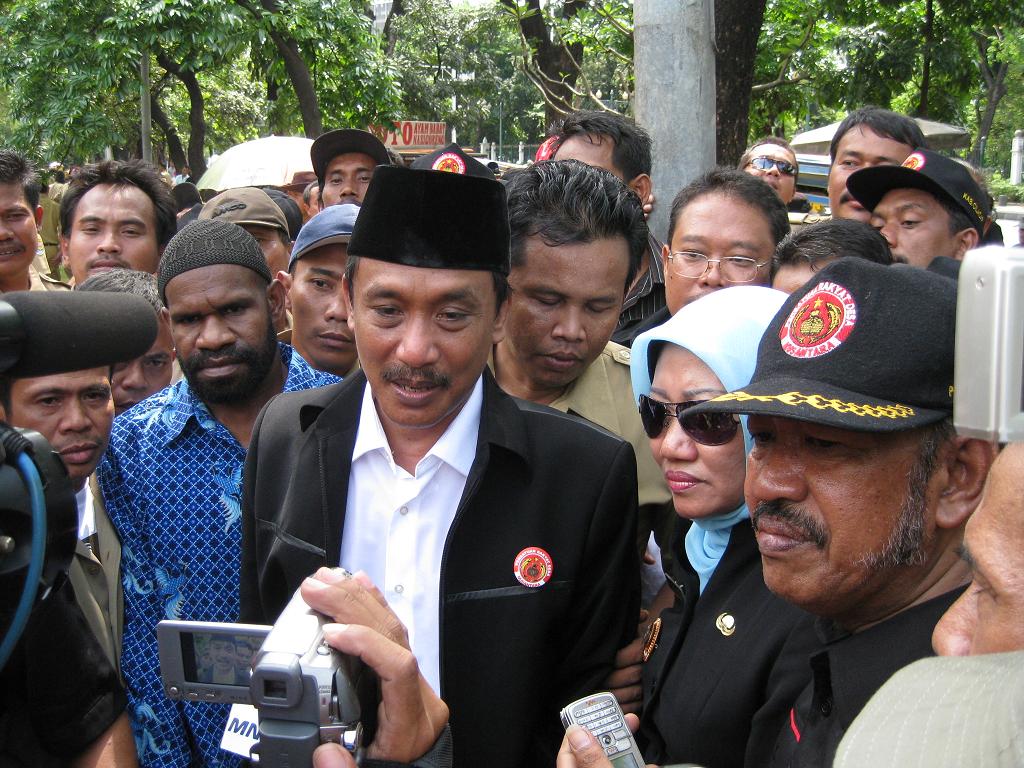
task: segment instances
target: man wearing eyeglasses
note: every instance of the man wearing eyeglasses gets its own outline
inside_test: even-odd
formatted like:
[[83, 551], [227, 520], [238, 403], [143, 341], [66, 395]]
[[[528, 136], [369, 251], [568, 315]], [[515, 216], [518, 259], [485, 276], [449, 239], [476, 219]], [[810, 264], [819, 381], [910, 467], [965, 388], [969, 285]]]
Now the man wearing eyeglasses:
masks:
[[796, 155], [789, 143], [779, 137], [766, 137], [754, 143], [743, 155], [738, 166], [739, 169], [764, 181], [776, 192], [784, 204], [788, 206], [795, 196], [798, 177], [798, 168]]
[[768, 185], [739, 170], [713, 169], [694, 180], [680, 191], [673, 201], [669, 219], [668, 244], [662, 250], [667, 306], [635, 327], [630, 337], [620, 342], [629, 346], [640, 333], [661, 325], [684, 306], [710, 292], [732, 285], [770, 285], [771, 261], [775, 248], [790, 230], [788, 214], [780, 198]]

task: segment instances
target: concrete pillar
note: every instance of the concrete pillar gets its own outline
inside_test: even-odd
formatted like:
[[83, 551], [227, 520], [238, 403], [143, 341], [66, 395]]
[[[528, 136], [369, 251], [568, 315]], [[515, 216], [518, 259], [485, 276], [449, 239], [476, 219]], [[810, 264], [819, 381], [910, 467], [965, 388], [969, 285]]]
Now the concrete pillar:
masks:
[[1012, 184], [1018, 185], [1022, 183], [1022, 165], [1024, 165], [1024, 130], [1016, 130], [1012, 142], [1010, 180]]
[[713, 0], [634, 0], [634, 56], [636, 87], [634, 114], [638, 123], [651, 134], [654, 145], [652, 174], [657, 203], [648, 223], [659, 240], [665, 239], [672, 198], [680, 189], [702, 172], [714, 166], [716, 157], [715, 102], [714, 13]]
[[518, 142], [518, 156], [517, 163], [521, 165], [525, 163], [524, 159], [525, 149], [524, 142]]
[[480, 155], [487, 155], [489, 143], [486, 137], [484, 137], [481, 142], [480, 147]]

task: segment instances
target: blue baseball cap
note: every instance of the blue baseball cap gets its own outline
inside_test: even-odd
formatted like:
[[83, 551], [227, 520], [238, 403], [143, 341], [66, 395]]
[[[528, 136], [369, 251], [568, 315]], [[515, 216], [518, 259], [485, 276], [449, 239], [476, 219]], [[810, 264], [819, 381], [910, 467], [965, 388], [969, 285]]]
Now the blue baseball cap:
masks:
[[354, 225], [360, 209], [356, 204], [343, 204], [328, 207], [311, 218], [301, 229], [294, 243], [289, 260], [288, 268], [290, 272], [296, 261], [315, 249], [329, 244], [340, 243], [346, 244], [350, 241]]

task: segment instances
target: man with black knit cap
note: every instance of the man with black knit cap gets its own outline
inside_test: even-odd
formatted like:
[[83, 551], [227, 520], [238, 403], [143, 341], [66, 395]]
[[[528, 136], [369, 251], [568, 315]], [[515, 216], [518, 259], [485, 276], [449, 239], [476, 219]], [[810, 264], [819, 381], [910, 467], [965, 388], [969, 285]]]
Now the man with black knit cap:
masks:
[[408, 631], [394, 633], [415, 655], [423, 675], [449, 706], [456, 765], [498, 768], [553, 764], [561, 733], [557, 712], [567, 702], [596, 689], [612, 667], [615, 651], [631, 638], [639, 605], [638, 559], [634, 543], [636, 520], [636, 464], [629, 444], [595, 427], [502, 393], [485, 367], [492, 348], [504, 335], [510, 233], [504, 187], [490, 178], [439, 171], [377, 167], [349, 242], [345, 288], [361, 369], [338, 386], [274, 399], [257, 422], [246, 463], [243, 504], [242, 621], [272, 621], [304, 578], [323, 566], [365, 571]]
[[284, 309], [283, 287], [273, 280], [256, 239], [236, 225], [215, 219], [193, 222], [171, 239], [160, 260], [157, 281], [184, 378], [117, 419], [100, 473], [100, 485], [108, 513], [121, 538], [124, 615], [122, 670], [129, 693], [129, 711], [143, 766], [232, 765], [236, 759], [218, 748], [228, 708], [205, 703], [180, 703], [167, 700], [160, 681], [155, 626], [163, 618], [233, 622], [237, 618], [241, 471], [254, 420], [265, 403], [277, 393], [335, 383], [335, 377], [315, 371], [288, 346], [276, 343], [274, 323]]

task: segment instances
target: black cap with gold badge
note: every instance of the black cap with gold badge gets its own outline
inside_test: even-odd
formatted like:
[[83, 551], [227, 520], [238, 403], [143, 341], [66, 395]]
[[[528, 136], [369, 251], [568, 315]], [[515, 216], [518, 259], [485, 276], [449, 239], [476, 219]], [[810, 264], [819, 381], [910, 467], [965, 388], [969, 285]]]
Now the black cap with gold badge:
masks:
[[510, 266], [510, 235], [505, 188], [493, 178], [389, 166], [377, 166], [367, 189], [359, 216], [354, 226], [348, 250], [352, 255], [409, 266], [429, 268], [486, 270], [508, 275]]
[[415, 169], [441, 171], [490, 179], [496, 179], [494, 174], [486, 165], [464, 152], [457, 144], [453, 143], [428, 155], [423, 156], [414, 161], [410, 167]]
[[916, 149], [900, 166], [880, 165], [861, 169], [848, 176], [847, 187], [851, 195], [869, 210], [873, 210], [889, 191], [896, 189], [920, 189], [939, 199], [945, 199], [961, 208], [980, 235], [990, 212], [987, 195], [974, 180], [967, 168], [955, 160], [926, 149]]
[[956, 301], [956, 283], [938, 274], [906, 265], [883, 266], [863, 259], [849, 258], [837, 260], [816, 274], [816, 279], [790, 297], [768, 327], [759, 346], [757, 364], [749, 385], [690, 409], [686, 413], [717, 412], [771, 415], [858, 431], [895, 432], [923, 426], [952, 416]]

